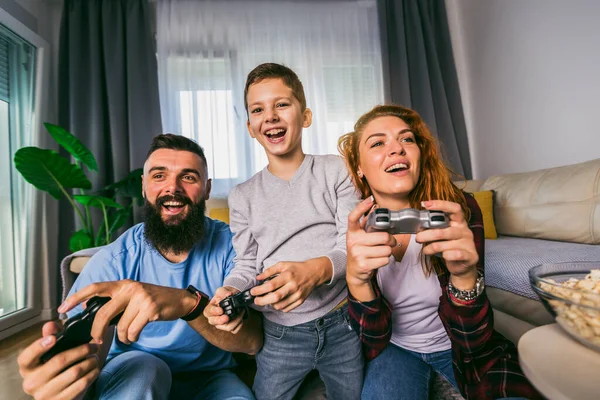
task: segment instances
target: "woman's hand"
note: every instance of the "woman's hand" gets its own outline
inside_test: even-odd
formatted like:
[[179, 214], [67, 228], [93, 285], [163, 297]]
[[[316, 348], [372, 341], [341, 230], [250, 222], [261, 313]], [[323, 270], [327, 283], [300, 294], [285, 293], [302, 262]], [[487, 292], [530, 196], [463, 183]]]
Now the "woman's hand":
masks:
[[371, 209], [373, 205], [373, 198], [371, 197], [360, 203], [348, 216], [348, 228], [346, 237], [347, 251], [347, 261], [346, 278], [349, 290], [356, 299], [362, 302], [373, 300], [375, 295], [371, 285], [371, 280], [376, 270], [389, 264], [389, 258], [392, 253], [392, 249], [396, 244], [395, 238], [387, 232], [365, 232], [364, 227], [367, 219], [361, 221], [361, 217]]
[[441, 229], [431, 229], [419, 232], [416, 236], [416, 241], [423, 244], [423, 254], [431, 255], [441, 254], [451, 275], [452, 283], [455, 287], [461, 290], [469, 290], [474, 287], [477, 277], [477, 270], [476, 266], [479, 259], [475, 246], [473, 233], [469, 228], [468, 223], [465, 219], [460, 204], [448, 201], [432, 200], [421, 203], [426, 209], [444, 211], [449, 215], [450, 223], [449, 227]]

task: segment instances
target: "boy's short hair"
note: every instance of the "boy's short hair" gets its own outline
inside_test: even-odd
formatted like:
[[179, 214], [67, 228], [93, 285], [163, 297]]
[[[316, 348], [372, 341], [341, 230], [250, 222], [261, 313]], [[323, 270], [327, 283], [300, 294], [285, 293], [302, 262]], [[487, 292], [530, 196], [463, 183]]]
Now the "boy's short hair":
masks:
[[302, 112], [306, 109], [306, 100], [303, 86], [296, 73], [289, 68], [283, 65], [275, 63], [263, 63], [254, 68], [248, 75], [247, 78], [244, 91], [244, 101], [245, 109], [248, 110], [247, 98], [249, 87], [253, 84], [258, 83], [266, 79], [275, 79], [279, 78], [291, 89], [293, 94], [300, 103]]
[[174, 134], [168, 133], [170, 134], [160, 134], [154, 137], [146, 157], [146, 161], [154, 151], [161, 149], [168, 149], [180, 151], [188, 151], [198, 155], [201, 159], [206, 169], [207, 167], [207, 161], [203, 149], [198, 143], [193, 140], [181, 135]]

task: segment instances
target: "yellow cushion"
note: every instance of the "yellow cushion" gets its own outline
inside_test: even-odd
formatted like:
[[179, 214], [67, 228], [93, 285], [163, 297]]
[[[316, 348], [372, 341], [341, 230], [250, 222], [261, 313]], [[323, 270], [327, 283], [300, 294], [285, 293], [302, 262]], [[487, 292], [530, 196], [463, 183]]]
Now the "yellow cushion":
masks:
[[496, 229], [493, 216], [493, 190], [488, 190], [486, 191], [478, 191], [472, 193], [480, 208], [482, 213], [484, 229], [484, 235], [486, 239], [497, 239], [498, 235]]
[[229, 224], [229, 208], [213, 208], [209, 210], [209, 217], [213, 219], [219, 220]]

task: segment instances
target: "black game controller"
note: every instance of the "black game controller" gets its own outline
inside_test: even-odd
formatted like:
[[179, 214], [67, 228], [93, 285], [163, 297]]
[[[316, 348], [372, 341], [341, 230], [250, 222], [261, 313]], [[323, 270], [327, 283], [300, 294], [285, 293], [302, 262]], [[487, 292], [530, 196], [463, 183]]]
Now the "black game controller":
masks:
[[[95, 296], [88, 300], [85, 310], [67, 320], [63, 327], [62, 332], [56, 336], [56, 343], [51, 349], [41, 356], [41, 362], [45, 363], [57, 354], [80, 345], [91, 342], [92, 338], [90, 334], [95, 316], [98, 310], [112, 298], [108, 297], [101, 297]], [[115, 325], [121, 317], [122, 312], [110, 321], [110, 325]]]
[[366, 232], [386, 231], [391, 234], [410, 233], [416, 233], [423, 229], [441, 228], [445, 228], [449, 226], [449, 218], [447, 214], [441, 211], [427, 210], [419, 210], [411, 208], [395, 211], [390, 210], [386, 208], [376, 208], [368, 217], [365, 229]]
[[[219, 302], [219, 306], [223, 309], [225, 315], [229, 316], [230, 321], [237, 317], [242, 310], [247, 310], [249, 305], [253, 304], [255, 296], [251, 295], [250, 292], [251, 288], [246, 290], [230, 296], [224, 299]], [[270, 277], [264, 280], [259, 282], [255, 287], [260, 285], [278, 276], [278, 274]]]

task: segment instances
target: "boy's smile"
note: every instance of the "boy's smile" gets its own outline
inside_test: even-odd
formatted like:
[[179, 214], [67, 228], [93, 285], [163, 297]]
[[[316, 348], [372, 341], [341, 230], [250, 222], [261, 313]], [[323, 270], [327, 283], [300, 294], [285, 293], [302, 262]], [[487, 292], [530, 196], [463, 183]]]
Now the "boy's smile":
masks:
[[275, 128], [265, 132], [266, 139], [270, 142], [273, 143], [278, 143], [282, 141], [286, 133], [286, 129], [281, 129]]
[[308, 109], [302, 110], [300, 103], [293, 93], [292, 89], [286, 85], [282, 79], [278, 78], [271, 79], [265, 79], [250, 86], [247, 94], [248, 112], [249, 118], [247, 124], [250, 135], [254, 138], [264, 147], [270, 162], [273, 157], [293, 157], [299, 154], [303, 154], [301, 145], [302, 135], [302, 129], [310, 126], [313, 113]]

